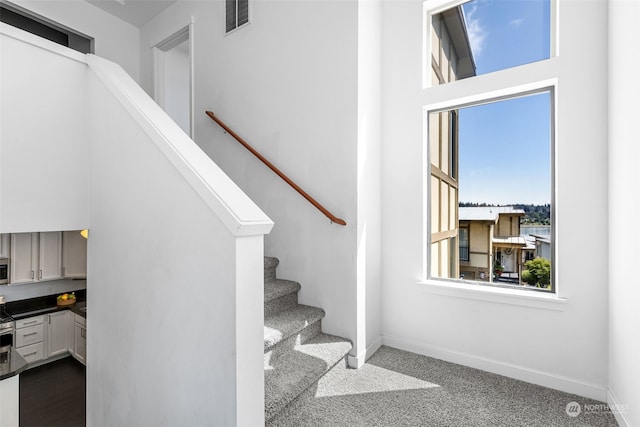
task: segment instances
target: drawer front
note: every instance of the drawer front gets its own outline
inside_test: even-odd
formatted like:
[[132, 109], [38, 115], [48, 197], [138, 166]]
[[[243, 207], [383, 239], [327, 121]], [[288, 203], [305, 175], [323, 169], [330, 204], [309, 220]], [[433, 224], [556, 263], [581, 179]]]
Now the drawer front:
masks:
[[28, 363], [39, 361], [44, 359], [44, 342], [34, 344], [20, 348], [16, 349]]
[[18, 329], [32, 326], [42, 324], [44, 323], [44, 317], [45, 316], [41, 315], [39, 316], [31, 317], [23, 319], [17, 320], [15, 323], [15, 328]]
[[44, 333], [44, 325], [40, 324], [40, 325], [30, 327], [17, 330], [15, 334], [16, 340], [16, 347], [20, 348], [26, 346], [43, 341]]

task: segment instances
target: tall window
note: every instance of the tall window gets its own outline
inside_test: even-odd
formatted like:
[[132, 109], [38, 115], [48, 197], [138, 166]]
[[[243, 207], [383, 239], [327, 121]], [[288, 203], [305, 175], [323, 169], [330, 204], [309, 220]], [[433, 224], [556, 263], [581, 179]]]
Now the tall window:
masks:
[[[533, 82], [518, 88], [504, 87], [497, 92], [482, 94], [482, 85], [477, 85], [477, 94], [458, 101], [442, 102], [434, 109], [427, 108], [428, 144], [427, 222], [428, 226], [428, 273], [430, 278], [456, 280], [533, 289], [553, 290], [551, 270], [552, 254], [552, 209], [555, 82]], [[551, 9], [549, 0], [518, 2], [503, 0], [484, 2], [475, 0], [426, 16], [431, 26], [427, 40], [431, 86], [441, 85], [487, 73], [550, 58], [551, 50]], [[547, 246], [546, 257], [538, 257], [541, 239], [535, 235], [544, 235]], [[541, 279], [538, 270], [547, 272]]]

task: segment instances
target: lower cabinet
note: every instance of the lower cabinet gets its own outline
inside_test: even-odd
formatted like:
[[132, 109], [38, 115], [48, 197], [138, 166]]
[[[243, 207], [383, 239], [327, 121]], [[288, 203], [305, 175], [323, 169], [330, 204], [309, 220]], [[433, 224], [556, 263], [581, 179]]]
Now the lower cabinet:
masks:
[[43, 363], [47, 363], [49, 359], [68, 353], [86, 366], [86, 319], [68, 310], [63, 310], [52, 313], [16, 320], [15, 343], [16, 350], [33, 366], [37, 366]]
[[47, 350], [46, 357], [48, 358], [63, 354], [68, 352], [70, 343], [69, 341], [68, 324], [68, 318], [75, 315], [70, 310], [65, 310], [46, 315], [47, 321]]
[[15, 343], [16, 349], [27, 362], [32, 363], [40, 361], [44, 359], [44, 316], [40, 315], [16, 321], [15, 328]]
[[75, 358], [86, 366], [86, 339], [87, 335], [86, 324], [86, 319], [79, 315], [75, 315], [74, 334], [74, 344], [72, 353]]

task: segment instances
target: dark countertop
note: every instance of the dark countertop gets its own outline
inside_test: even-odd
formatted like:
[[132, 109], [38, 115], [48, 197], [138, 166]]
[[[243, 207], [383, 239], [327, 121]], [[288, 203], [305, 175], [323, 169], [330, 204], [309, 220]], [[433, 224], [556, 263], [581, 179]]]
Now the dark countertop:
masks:
[[57, 305], [57, 295], [59, 294], [6, 303], [6, 311], [12, 316], [14, 320], [17, 320], [42, 314], [47, 314], [63, 310], [70, 310], [77, 314], [86, 318], [86, 311], [80, 309], [86, 306], [86, 290], [75, 291], [76, 301], [75, 305], [59, 307]]
[[10, 351], [8, 361], [5, 363], [0, 363], [0, 381], [14, 376], [19, 374], [28, 366], [28, 362], [20, 355], [16, 349], [12, 347]]

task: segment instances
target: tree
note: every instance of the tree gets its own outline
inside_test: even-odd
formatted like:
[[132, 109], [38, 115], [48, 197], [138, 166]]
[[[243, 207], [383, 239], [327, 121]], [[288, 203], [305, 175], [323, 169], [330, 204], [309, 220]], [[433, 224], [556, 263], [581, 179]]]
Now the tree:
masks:
[[543, 288], [550, 287], [550, 281], [551, 265], [549, 260], [539, 257], [525, 263], [526, 270], [522, 272], [522, 280], [532, 286]]

